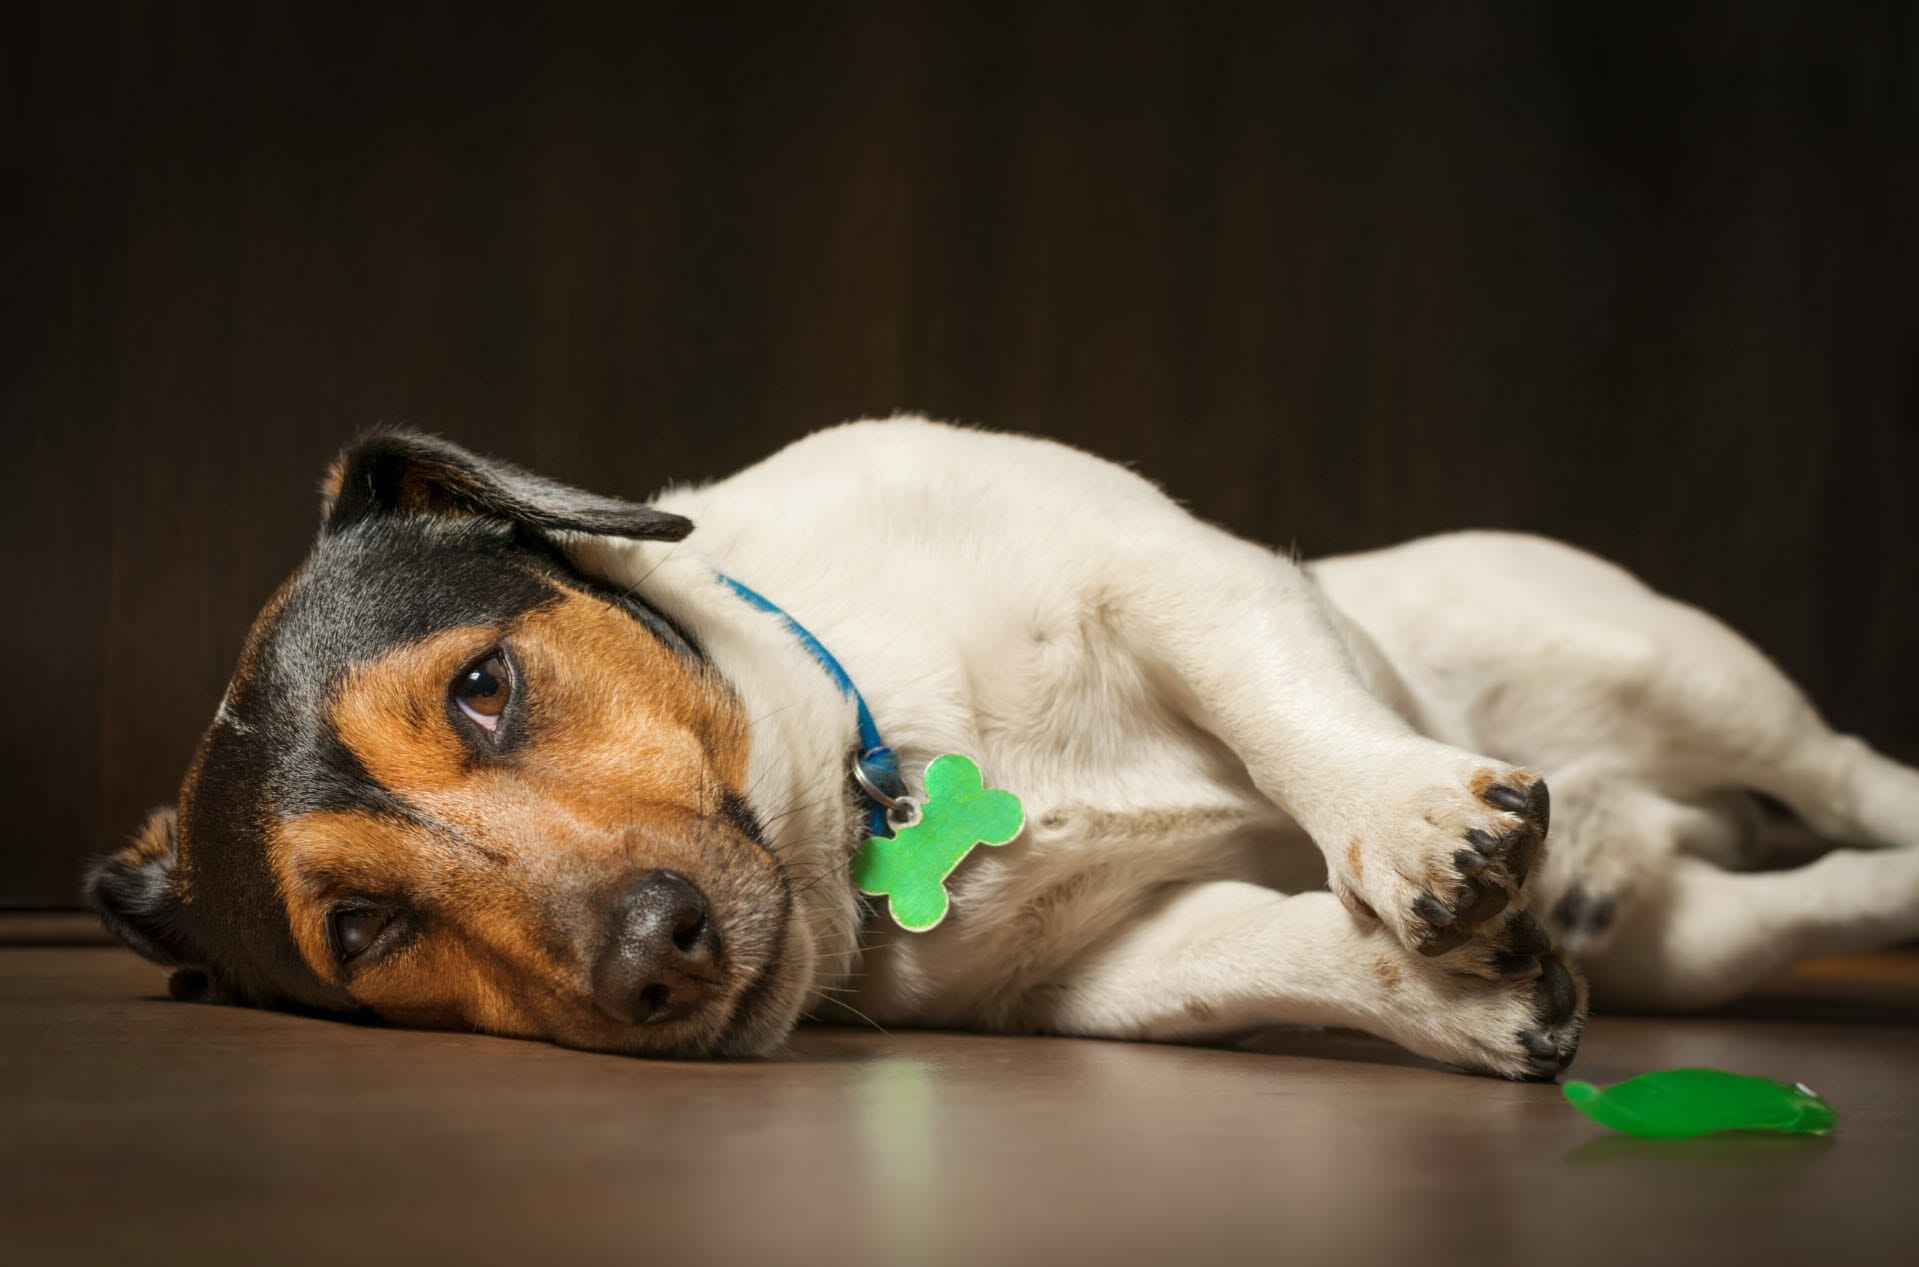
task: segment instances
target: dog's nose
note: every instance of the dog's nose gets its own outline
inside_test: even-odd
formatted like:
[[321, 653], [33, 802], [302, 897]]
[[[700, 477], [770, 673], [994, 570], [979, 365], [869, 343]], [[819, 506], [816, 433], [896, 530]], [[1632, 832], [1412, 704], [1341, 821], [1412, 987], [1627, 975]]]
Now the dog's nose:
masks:
[[719, 990], [720, 937], [706, 899], [697, 886], [677, 872], [658, 870], [644, 872], [624, 887], [614, 901], [610, 937], [595, 966], [592, 981], [595, 1003], [612, 1018], [629, 1024], [656, 1024], [687, 1017]]

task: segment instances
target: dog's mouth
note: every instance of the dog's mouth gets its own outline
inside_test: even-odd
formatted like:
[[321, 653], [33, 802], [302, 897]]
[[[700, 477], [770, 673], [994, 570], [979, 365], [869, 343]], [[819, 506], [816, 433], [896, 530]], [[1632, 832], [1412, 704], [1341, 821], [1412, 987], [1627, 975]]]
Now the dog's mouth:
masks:
[[776, 959], [751, 975], [745, 982], [737, 1001], [718, 1030], [697, 1054], [719, 1057], [759, 1055], [764, 1045], [753, 1040], [769, 1023], [775, 999], [780, 994], [779, 983], [782, 964]]
[[699, 1054], [720, 1057], [760, 1056], [784, 1037], [797, 1020], [799, 984], [793, 979], [799, 975], [788, 943], [791, 921], [790, 886], [783, 883], [777, 923], [764, 943], [768, 948], [763, 960], [740, 974], [737, 993], [728, 1014]]

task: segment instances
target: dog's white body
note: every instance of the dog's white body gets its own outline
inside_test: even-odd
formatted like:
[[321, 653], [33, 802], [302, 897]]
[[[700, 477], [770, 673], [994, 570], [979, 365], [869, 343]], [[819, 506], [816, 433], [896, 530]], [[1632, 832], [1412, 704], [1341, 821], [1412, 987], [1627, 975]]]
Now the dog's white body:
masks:
[[[1919, 933], [1919, 849], [1837, 852], [1797, 871], [1739, 875], [1716, 866], [1744, 840], [1728, 789], [1759, 788], [1783, 800], [1823, 834], [1864, 844], [1919, 844], [1919, 776], [1830, 731], [1780, 673], [1729, 630], [1574, 549], [1531, 538], [1474, 532], [1301, 567], [1194, 519], [1134, 473], [1054, 443], [897, 418], [821, 432], [720, 483], [668, 493], [657, 504], [693, 518], [698, 532], [680, 545], [591, 540], [577, 547], [582, 563], [628, 584], [687, 627], [744, 698], [753, 723], [749, 796], [801, 897], [790, 952], [813, 966], [801, 1009], [841, 1002], [876, 1021], [1152, 1038], [1202, 1038], [1284, 1023], [1353, 1025], [1472, 1069], [1523, 1072], [1533, 984], [1476, 970], [1473, 944], [1431, 958], [1409, 949], [1408, 901], [1470, 828], [1513, 820], [1467, 790], [1475, 778], [1523, 776], [1508, 761], [1542, 770], [1554, 788], [1552, 849], [1513, 903], [1569, 915], [1565, 934], [1605, 999], [1684, 1007], [1726, 999], [1806, 953], [1882, 944]], [[846, 872], [861, 826], [846, 787], [853, 707], [778, 619], [747, 607], [713, 578], [717, 569], [759, 590], [812, 630], [849, 670], [910, 779], [940, 752], [964, 752], [1026, 805], [1027, 831], [1009, 847], [975, 851], [951, 880], [952, 913], [926, 935], [862, 920]]]

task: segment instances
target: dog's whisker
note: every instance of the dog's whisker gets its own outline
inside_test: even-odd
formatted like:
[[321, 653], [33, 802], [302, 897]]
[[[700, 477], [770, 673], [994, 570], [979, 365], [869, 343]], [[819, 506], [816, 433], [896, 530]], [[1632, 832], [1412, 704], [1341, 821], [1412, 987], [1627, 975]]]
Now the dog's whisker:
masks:
[[830, 998], [819, 1001], [833, 1007], [841, 1009], [850, 1014], [882, 1035], [886, 1035], [888, 1031], [876, 1021], [843, 999]]

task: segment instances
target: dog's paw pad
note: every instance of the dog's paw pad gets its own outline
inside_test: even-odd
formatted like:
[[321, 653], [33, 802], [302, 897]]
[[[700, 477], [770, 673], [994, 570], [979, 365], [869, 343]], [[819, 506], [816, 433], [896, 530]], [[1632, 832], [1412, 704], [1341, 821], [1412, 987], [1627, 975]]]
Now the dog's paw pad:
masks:
[[1549, 918], [1558, 937], [1578, 953], [1586, 953], [1603, 945], [1615, 927], [1619, 916], [1619, 901], [1613, 894], [1596, 892], [1581, 881], [1573, 881], [1550, 907]]
[[1553, 906], [1551, 916], [1553, 923], [1562, 935], [1585, 933], [1597, 935], [1610, 931], [1617, 918], [1618, 906], [1616, 899], [1610, 895], [1594, 896], [1582, 883], [1574, 882]]

